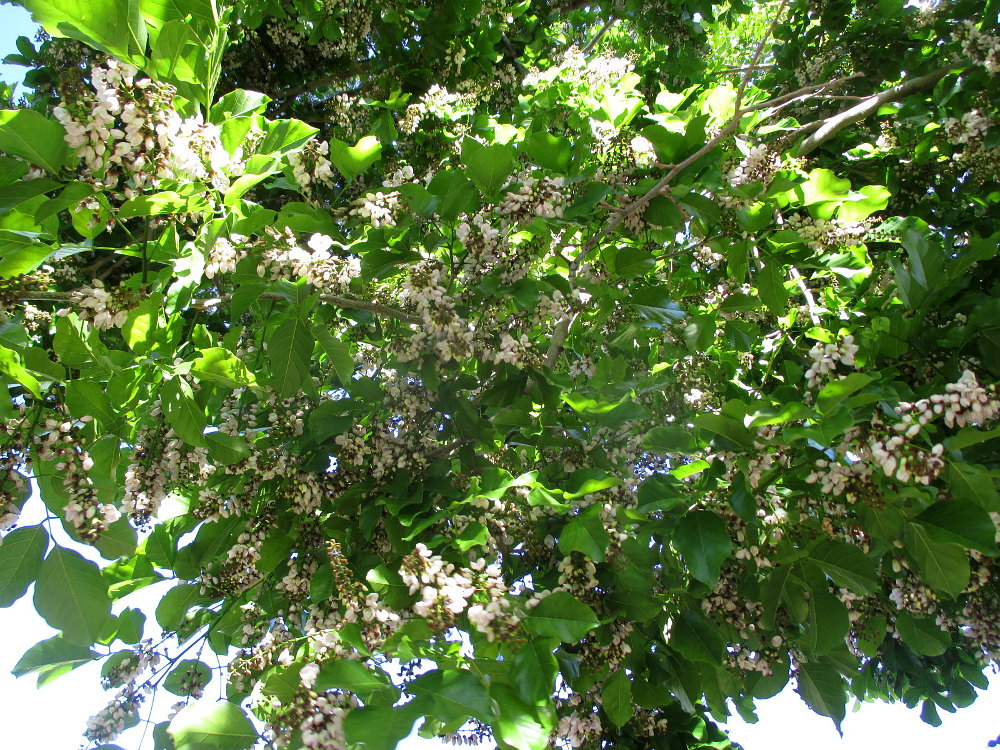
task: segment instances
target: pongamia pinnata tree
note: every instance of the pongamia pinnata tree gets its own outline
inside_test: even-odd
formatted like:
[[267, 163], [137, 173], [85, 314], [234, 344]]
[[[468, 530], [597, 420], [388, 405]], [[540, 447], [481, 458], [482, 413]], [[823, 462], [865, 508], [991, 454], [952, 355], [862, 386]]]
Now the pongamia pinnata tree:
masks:
[[[840, 725], [849, 696], [919, 703], [925, 721], [971, 702], [1000, 651], [997, 557], [1000, 339], [998, 1], [800, 0], [767, 3], [551, 2], [23, 0], [48, 35], [18, 43], [33, 93], [0, 116], [0, 372], [7, 390], [0, 443], [4, 462], [0, 604], [9, 605], [33, 584], [37, 612], [62, 633], [31, 648], [15, 670], [49, 679], [71, 666], [102, 658], [110, 703], [85, 729], [93, 746], [148, 718], [147, 687], [179, 695], [175, 716], [152, 731], [156, 748], [392, 748], [421, 720], [424, 733], [515, 748], [728, 748], [729, 740], [707, 717], [744, 713], [791, 681], [807, 704]], [[130, 594], [164, 578], [173, 582], [153, 612], [129, 605]], [[202, 694], [218, 657], [227, 699]], [[31, 505], [45, 508], [43, 523], [18, 524]]]

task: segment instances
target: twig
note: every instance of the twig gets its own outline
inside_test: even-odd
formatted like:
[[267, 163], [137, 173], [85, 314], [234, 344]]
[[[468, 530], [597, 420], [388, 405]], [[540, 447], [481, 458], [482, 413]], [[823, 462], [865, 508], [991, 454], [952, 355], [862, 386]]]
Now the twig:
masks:
[[[419, 324], [424, 321], [418, 316], [376, 303], [328, 294], [324, 294], [319, 297], [321, 302], [345, 309], [361, 310], [394, 318], [406, 323]], [[66, 302], [71, 299], [69, 292], [32, 291], [23, 293], [17, 296], [18, 301], [33, 302], [37, 301]], [[202, 310], [223, 305], [229, 301], [229, 297], [217, 297], [192, 300], [189, 307]], [[272, 292], [266, 292], [259, 295], [258, 299], [275, 301], [285, 299], [282, 295]]]
[[814, 326], [818, 326], [822, 323], [818, 314], [823, 310], [817, 304], [815, 299], [805, 280], [796, 267], [792, 266], [789, 269], [790, 276], [796, 281], [806, 300], [811, 320]]
[[586, 45], [581, 51], [582, 56], [588, 55], [607, 32], [612, 27], [617, 23], [618, 19], [616, 18], [612, 18], [608, 20], [596, 34]]
[[556, 325], [551, 338], [550, 343], [543, 360], [543, 366], [548, 369], [552, 369], [563, 350], [570, 328], [580, 314], [579, 311], [570, 316], [568, 315], [560, 319]]
[[715, 72], [718, 75], [726, 75], [740, 73], [744, 73], [748, 71], [770, 69], [776, 67], [774, 63], [761, 63], [759, 64], [751, 65], [739, 67], [722, 69]]
[[772, 36], [775, 29], [782, 15], [787, 4], [788, 0], [783, 0], [776, 11], [771, 23], [758, 44], [746, 70], [744, 71], [739, 85], [737, 91], [734, 109], [738, 112], [740, 109], [745, 91], [750, 79], [750, 75], [759, 61], [766, 44]]
[[671, 168], [670, 172], [645, 194], [610, 218], [600, 232], [588, 241], [580, 255], [575, 258], [570, 269], [571, 275], [575, 273], [582, 263], [596, 247], [600, 241], [609, 235], [622, 221], [644, 208], [652, 199], [665, 192], [672, 181], [688, 167], [717, 146], [722, 141], [738, 129], [739, 124], [745, 114], [762, 110], [776, 110], [800, 96], [810, 96], [864, 74], [856, 72], [852, 75], [818, 84], [812, 84], [765, 101], [738, 109], [722, 129], [699, 150]]
[[812, 133], [801, 142], [795, 153], [796, 156], [806, 156], [841, 130], [874, 114], [884, 104], [897, 101], [912, 93], [932, 87], [950, 71], [951, 67], [942, 67], [928, 74], [906, 81], [867, 98], [857, 105], [830, 117], [802, 126], [796, 134]]

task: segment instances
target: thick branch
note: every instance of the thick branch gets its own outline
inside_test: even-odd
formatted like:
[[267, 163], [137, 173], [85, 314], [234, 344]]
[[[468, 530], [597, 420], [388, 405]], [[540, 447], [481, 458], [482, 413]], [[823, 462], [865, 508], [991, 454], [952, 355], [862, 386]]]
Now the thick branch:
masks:
[[607, 32], [613, 26], [617, 23], [618, 19], [616, 18], [612, 18], [605, 22], [601, 29], [596, 34], [586, 45], [581, 51], [581, 54], [585, 56], [591, 52], [596, 46], [600, 40]]
[[[420, 317], [372, 302], [333, 295], [324, 294], [319, 296], [321, 302], [345, 309], [351, 309], [365, 311], [397, 319], [403, 322], [414, 324], [419, 324], [423, 321]], [[51, 302], [71, 302], [71, 292], [61, 292], [33, 291], [20, 294], [17, 299], [26, 302], [46, 301]], [[229, 297], [216, 297], [191, 300], [190, 306], [197, 309], [205, 309], [222, 305], [229, 301]], [[285, 298], [279, 294], [271, 292], [266, 292], [260, 295], [259, 299], [277, 301]]]
[[931, 88], [950, 71], [950, 67], [943, 67], [925, 75], [906, 81], [867, 98], [858, 104], [833, 116], [808, 124], [799, 129], [799, 133], [814, 132], [802, 141], [796, 152], [796, 156], [806, 156], [841, 130], [870, 116], [885, 104], [897, 101], [915, 92]]
[[572, 324], [576, 319], [579, 313], [568, 315], [560, 319], [556, 325], [543, 361], [543, 368], [552, 369], [562, 352]]

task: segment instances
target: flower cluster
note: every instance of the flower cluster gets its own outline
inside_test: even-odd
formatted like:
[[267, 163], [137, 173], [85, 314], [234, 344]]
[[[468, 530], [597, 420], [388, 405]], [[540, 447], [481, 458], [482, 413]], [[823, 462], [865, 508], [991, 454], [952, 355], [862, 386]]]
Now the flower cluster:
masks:
[[63, 102], [52, 111], [66, 130], [66, 141], [83, 161], [83, 179], [112, 192], [121, 199], [136, 197], [145, 188], [154, 188], [165, 178], [209, 180], [218, 190], [229, 187], [229, 177], [240, 173], [243, 161], [240, 149], [231, 157], [221, 144], [219, 126], [196, 118], [182, 119], [173, 108], [175, 89], [170, 85], [139, 77], [137, 68], [110, 58], [102, 65], [94, 65], [90, 71], [90, 88], [80, 87], [64, 92]]
[[811, 363], [805, 374], [808, 387], [814, 388], [821, 384], [826, 377], [837, 370], [837, 365], [841, 364], [852, 367], [855, 365], [855, 357], [859, 350], [859, 346], [855, 344], [853, 335], [848, 334], [840, 342], [824, 344], [818, 342], [809, 351], [809, 356]]
[[995, 36], [981, 31], [972, 20], [965, 20], [953, 34], [952, 38], [961, 43], [963, 53], [977, 64], [983, 66], [988, 73], [992, 76], [1000, 72], [1000, 37]]
[[[499, 634], [512, 630], [517, 625], [517, 617], [510, 612], [510, 603], [506, 597], [507, 589], [496, 566], [487, 566], [484, 560], [477, 560], [468, 568], [457, 568], [429, 550], [424, 544], [418, 543], [413, 554], [404, 558], [400, 574], [411, 595], [419, 593], [422, 598], [413, 605], [413, 613], [428, 620], [433, 629], [441, 632], [454, 625], [456, 616], [464, 612], [473, 626], [493, 641]], [[469, 604], [474, 597], [486, 601]]]
[[418, 101], [408, 106], [402, 120], [397, 124], [401, 133], [412, 134], [417, 131], [423, 119], [428, 116], [434, 116], [444, 120], [453, 121], [472, 114], [476, 100], [475, 95], [451, 92], [438, 84], [434, 84]]
[[332, 164], [328, 158], [329, 150], [329, 142], [311, 138], [302, 149], [291, 153], [289, 157], [294, 179], [306, 195], [312, 195], [312, 189], [317, 185], [323, 185], [328, 186], [332, 184], [335, 176], [333, 171]]
[[980, 385], [976, 376], [971, 370], [965, 369], [958, 381], [945, 385], [945, 393], [933, 395], [915, 402], [901, 402], [897, 408], [897, 413], [905, 417], [899, 430], [909, 437], [915, 436], [923, 426], [935, 418], [941, 416], [948, 427], [963, 427], [971, 425], [981, 426], [1000, 416], [1000, 401], [995, 384], [985, 388]]
[[36, 442], [38, 446], [38, 458], [44, 461], [54, 461], [56, 470], [61, 474], [61, 483], [68, 499], [63, 509], [66, 521], [85, 541], [95, 541], [110, 523], [117, 521], [121, 514], [114, 505], [102, 502], [95, 486], [88, 473], [94, 467], [94, 461], [83, 447], [79, 429], [93, 419], [89, 416], [83, 416], [75, 421], [69, 419], [61, 420], [53, 416], [46, 419], [44, 423], [45, 433]]
[[964, 113], [960, 118], [951, 117], [944, 120], [942, 125], [949, 142], [955, 145], [964, 145], [983, 139], [992, 124], [992, 119], [984, 114], [977, 108]]
[[122, 286], [106, 288], [101, 280], [94, 279], [91, 286], [84, 286], [70, 293], [69, 300], [73, 307], [58, 310], [57, 315], [64, 316], [75, 310], [81, 319], [86, 321], [98, 329], [120, 328], [126, 322], [129, 312], [137, 306], [144, 297], [133, 290]]
[[335, 242], [329, 236], [317, 233], [311, 234], [304, 249], [290, 229], [281, 234], [272, 230], [275, 245], [263, 252], [257, 271], [259, 276], [268, 276], [273, 280], [284, 278], [291, 280], [302, 278], [321, 291], [336, 294], [346, 291], [351, 281], [361, 274], [360, 260], [355, 256], [342, 256], [330, 252]]
[[864, 223], [856, 222], [848, 222], [837, 219], [828, 219], [814, 218], [799, 214], [794, 214], [786, 218], [788, 228], [798, 233], [809, 247], [817, 251], [830, 250], [835, 250], [846, 247], [859, 245], [869, 230]]

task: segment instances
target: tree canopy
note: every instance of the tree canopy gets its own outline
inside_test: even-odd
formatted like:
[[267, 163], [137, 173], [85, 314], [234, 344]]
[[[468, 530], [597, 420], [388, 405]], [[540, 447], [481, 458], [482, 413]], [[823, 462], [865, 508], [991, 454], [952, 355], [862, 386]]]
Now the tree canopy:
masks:
[[[254, 747], [390, 750], [422, 720], [422, 734], [505, 748], [730, 748], [729, 738], [713, 722], [793, 685], [805, 703], [840, 726], [849, 699], [903, 701], [929, 722], [974, 700], [986, 666], [1000, 663], [998, 550], [1000, 439], [1000, 36], [998, 0], [601, 1], [556, 0], [21, 0], [46, 33], [17, 42], [30, 93], [0, 112], [0, 374], [10, 398], [0, 402], [0, 606], [33, 592], [36, 611], [61, 634], [31, 647], [14, 670], [44, 682], [100, 659], [110, 703], [82, 729], [90, 746], [110, 749], [121, 730], [147, 720], [150, 689], [177, 697], [172, 718], [150, 729], [156, 750], [243, 750]], [[130, 604], [130, 594], [169, 580], [153, 611]], [[45, 504], [43, 523], [18, 524], [25, 504]]]

